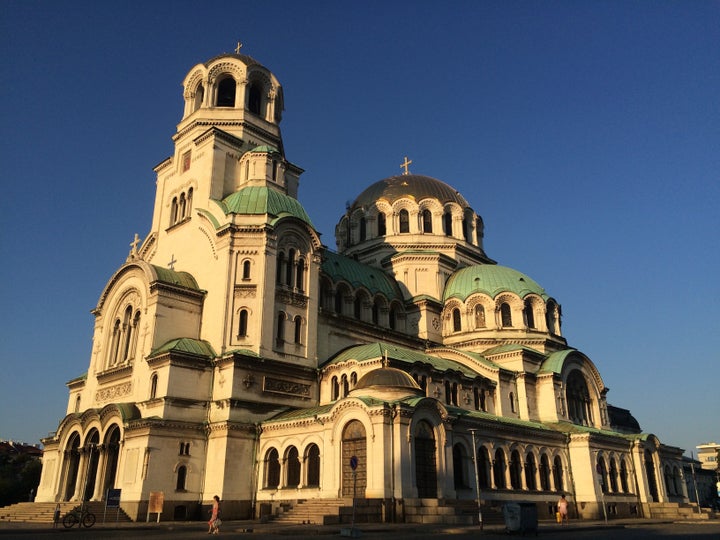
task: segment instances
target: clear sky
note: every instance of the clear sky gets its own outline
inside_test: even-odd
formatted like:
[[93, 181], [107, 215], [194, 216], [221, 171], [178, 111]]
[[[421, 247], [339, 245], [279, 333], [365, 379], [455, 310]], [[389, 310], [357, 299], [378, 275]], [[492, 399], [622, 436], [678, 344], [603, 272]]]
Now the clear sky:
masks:
[[172, 153], [172, 136], [183, 112], [181, 80], [193, 66], [244, 43], [243, 51], [273, 71], [284, 87], [286, 107], [282, 125], [287, 158], [304, 169], [298, 196], [328, 246], [334, 247], [334, 229], [348, 202], [377, 180], [400, 173], [404, 155], [413, 160], [411, 172], [439, 178], [458, 189], [484, 219], [487, 255], [532, 277], [562, 304], [564, 337], [593, 360], [609, 388], [608, 403], [631, 410], [645, 431], [658, 435], [664, 443], [694, 451], [696, 444], [720, 439], [720, 352], [720, 180], [720, 3], [716, 1], [345, 1], [151, 1], [103, 2], [3, 0], [0, 11], [0, 227], [2, 306], [0, 313], [0, 438], [34, 443], [56, 429], [67, 407], [67, 381], [85, 372], [89, 366], [94, 309], [105, 283], [126, 258], [134, 234], [147, 235], [151, 222], [155, 183], [153, 167]]

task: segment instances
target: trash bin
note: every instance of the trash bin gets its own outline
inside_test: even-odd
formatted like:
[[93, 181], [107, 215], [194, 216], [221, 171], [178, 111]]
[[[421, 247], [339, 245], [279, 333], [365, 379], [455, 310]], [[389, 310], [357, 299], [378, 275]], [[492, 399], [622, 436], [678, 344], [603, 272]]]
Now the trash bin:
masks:
[[518, 532], [522, 534], [526, 532], [531, 531], [537, 535], [538, 528], [537, 509], [535, 503], [529, 502], [509, 502], [504, 505], [503, 509], [503, 513], [505, 521], [506, 530], [509, 532]]

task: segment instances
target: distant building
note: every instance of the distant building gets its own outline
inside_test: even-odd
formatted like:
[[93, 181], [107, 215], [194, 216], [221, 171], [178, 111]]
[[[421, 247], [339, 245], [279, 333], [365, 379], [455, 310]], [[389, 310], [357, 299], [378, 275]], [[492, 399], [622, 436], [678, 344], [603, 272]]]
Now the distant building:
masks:
[[[157, 189], [150, 231], [142, 241], [136, 238], [125, 263], [112, 274], [97, 303], [92, 351], [87, 372], [68, 381], [69, 401], [56, 433], [45, 440], [44, 466], [37, 501], [102, 500], [110, 487], [121, 489], [121, 506], [134, 518], [146, 516], [150, 492], [164, 492], [164, 514], [175, 518], [198, 513], [198, 506], [220, 495], [226, 518], [246, 518], [296, 505], [300, 500], [322, 499], [328, 507], [366, 498], [367, 519], [453, 522], [453, 509], [476, 498], [478, 485], [486, 508], [514, 500], [533, 501], [547, 518], [560, 492], [568, 494], [575, 516], [597, 519], [605, 510], [617, 516], [652, 515], [653, 503], [687, 502], [681, 449], [662, 444], [655, 435], [643, 433], [628, 410], [607, 405], [607, 387], [594, 362], [562, 336], [560, 303], [525, 273], [497, 264], [483, 251], [484, 222], [461, 194], [443, 181], [410, 172], [406, 158], [403, 173], [373, 182], [347, 206], [336, 227], [337, 253], [325, 246], [297, 196], [302, 169], [287, 160], [279, 126], [285, 97], [276, 76], [249, 56], [229, 53], [194, 66], [183, 81], [185, 108], [174, 138], [174, 154], [156, 165]], [[528, 221], [528, 241], [546, 242], [549, 256], [563, 262], [550, 240], [532, 232], [539, 216], [519, 216]], [[352, 128], [338, 119], [336, 138]]]
[[25, 455], [39, 459], [42, 457], [43, 451], [39, 445], [31, 445], [26, 443], [9, 440], [0, 440], [0, 455]]
[[698, 459], [700, 462], [703, 469], [716, 471], [720, 470], [718, 460], [718, 455], [720, 451], [720, 444], [713, 442], [709, 443], [705, 443], [697, 446], [698, 454]]

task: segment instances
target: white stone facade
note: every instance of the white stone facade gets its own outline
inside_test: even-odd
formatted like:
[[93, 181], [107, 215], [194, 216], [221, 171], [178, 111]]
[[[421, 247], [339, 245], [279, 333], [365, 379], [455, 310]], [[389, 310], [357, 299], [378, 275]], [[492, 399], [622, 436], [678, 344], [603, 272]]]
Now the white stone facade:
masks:
[[649, 502], [686, 502], [680, 449], [664, 446], [653, 436], [613, 419], [606, 387], [595, 364], [561, 335], [561, 305], [524, 274], [498, 265], [483, 252], [483, 221], [457, 192], [439, 180], [409, 174], [388, 178], [369, 187], [338, 221], [336, 254], [325, 247], [296, 198], [302, 169], [286, 160], [279, 127], [284, 91], [273, 74], [248, 56], [224, 55], [192, 68], [184, 82], [185, 105], [172, 156], [156, 165], [157, 190], [150, 233], [132, 243], [126, 263], [110, 278], [96, 306], [93, 346], [87, 373], [70, 381], [68, 407], [55, 435], [47, 438], [38, 501], [102, 500], [110, 488], [121, 489], [121, 507], [134, 518], [144, 518], [151, 492], [163, 492], [165, 519], [201, 516], [199, 508], [219, 494], [226, 518], [246, 518], [309, 498], [377, 500], [380, 511], [370, 519], [418, 521], [420, 499], [435, 507], [477, 499], [476, 484], [488, 509], [514, 499], [535, 501], [546, 518], [560, 492], [567, 493], [577, 517], [598, 517], [605, 510], [621, 515], [646, 514]]

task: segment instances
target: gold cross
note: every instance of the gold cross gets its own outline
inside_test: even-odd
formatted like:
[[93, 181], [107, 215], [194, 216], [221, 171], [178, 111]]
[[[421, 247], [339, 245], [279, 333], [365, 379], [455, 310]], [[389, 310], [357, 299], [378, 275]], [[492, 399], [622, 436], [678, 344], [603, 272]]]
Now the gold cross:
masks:
[[134, 237], [133, 242], [130, 243], [130, 246], [132, 249], [131, 253], [136, 253], [137, 251], [137, 247], [140, 242], [139, 237], [137, 233], [135, 233]]
[[239, 54], [242, 47], [243, 46], [241, 42], [239, 40], [235, 49], [235, 53], [238, 54]]
[[405, 156], [404, 161], [404, 163], [400, 165], [400, 168], [404, 168], [405, 169], [403, 173], [403, 175], [408, 175], [409, 173], [410, 175], [408, 167], [412, 162], [412, 160], [408, 160], [407, 156]]

